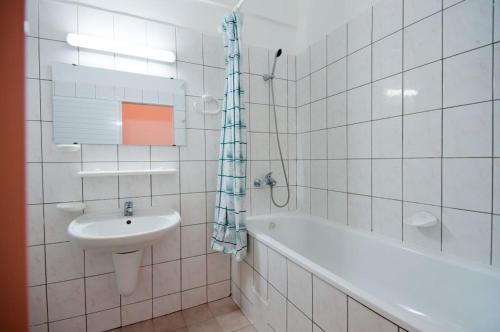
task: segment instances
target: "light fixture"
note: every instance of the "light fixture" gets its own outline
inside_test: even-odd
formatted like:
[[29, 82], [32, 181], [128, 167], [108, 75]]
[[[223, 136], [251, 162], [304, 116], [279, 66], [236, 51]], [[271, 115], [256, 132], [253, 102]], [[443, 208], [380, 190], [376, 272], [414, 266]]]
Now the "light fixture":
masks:
[[93, 36], [69, 33], [66, 38], [68, 44], [72, 46], [119, 54], [165, 62], [175, 62], [176, 58], [175, 54], [171, 51], [130, 44], [123, 42], [99, 38]]

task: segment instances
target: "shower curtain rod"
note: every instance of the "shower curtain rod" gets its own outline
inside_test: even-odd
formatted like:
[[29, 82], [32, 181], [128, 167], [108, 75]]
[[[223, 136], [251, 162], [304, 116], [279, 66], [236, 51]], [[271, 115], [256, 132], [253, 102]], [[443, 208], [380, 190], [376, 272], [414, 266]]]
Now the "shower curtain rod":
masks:
[[[218, 2], [213, 0], [190, 0], [196, 2], [203, 3], [209, 5], [234, 11], [240, 9], [240, 8], [246, 0], [239, 0], [234, 7], [229, 6]], [[247, 12], [248, 13], [243, 13], [245, 17], [246, 16], [250, 16], [263, 20], [269, 21], [279, 25], [294, 29], [296, 28], [294, 25], [287, 23], [255, 13]]]

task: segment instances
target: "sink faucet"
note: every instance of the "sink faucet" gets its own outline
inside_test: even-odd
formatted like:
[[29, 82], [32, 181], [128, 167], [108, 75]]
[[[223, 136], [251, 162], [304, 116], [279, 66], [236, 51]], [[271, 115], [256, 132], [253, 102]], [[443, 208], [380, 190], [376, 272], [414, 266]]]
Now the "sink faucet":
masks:
[[133, 216], [133, 202], [131, 201], [126, 201], [124, 207], [124, 216]]

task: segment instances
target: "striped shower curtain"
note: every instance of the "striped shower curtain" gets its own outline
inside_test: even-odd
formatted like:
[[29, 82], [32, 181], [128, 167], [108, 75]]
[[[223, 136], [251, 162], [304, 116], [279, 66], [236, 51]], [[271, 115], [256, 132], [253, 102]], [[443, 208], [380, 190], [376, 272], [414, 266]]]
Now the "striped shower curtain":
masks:
[[245, 223], [246, 212], [244, 207], [246, 191], [246, 136], [245, 109], [243, 99], [243, 93], [240, 83], [240, 18], [236, 11], [225, 16], [222, 26], [225, 54], [226, 73], [225, 78], [225, 88], [222, 117], [217, 184], [217, 191], [214, 224], [214, 229], [211, 242], [212, 250], [233, 254], [238, 262], [246, 256], [247, 246], [247, 233]]

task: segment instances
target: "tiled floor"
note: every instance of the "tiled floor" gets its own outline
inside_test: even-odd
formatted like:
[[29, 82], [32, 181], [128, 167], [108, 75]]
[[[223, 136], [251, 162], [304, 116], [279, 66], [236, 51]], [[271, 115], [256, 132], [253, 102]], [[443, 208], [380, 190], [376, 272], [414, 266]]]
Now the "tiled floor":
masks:
[[227, 298], [181, 311], [168, 315], [113, 330], [110, 332], [256, 332], [256, 330], [245, 317], [231, 298]]

